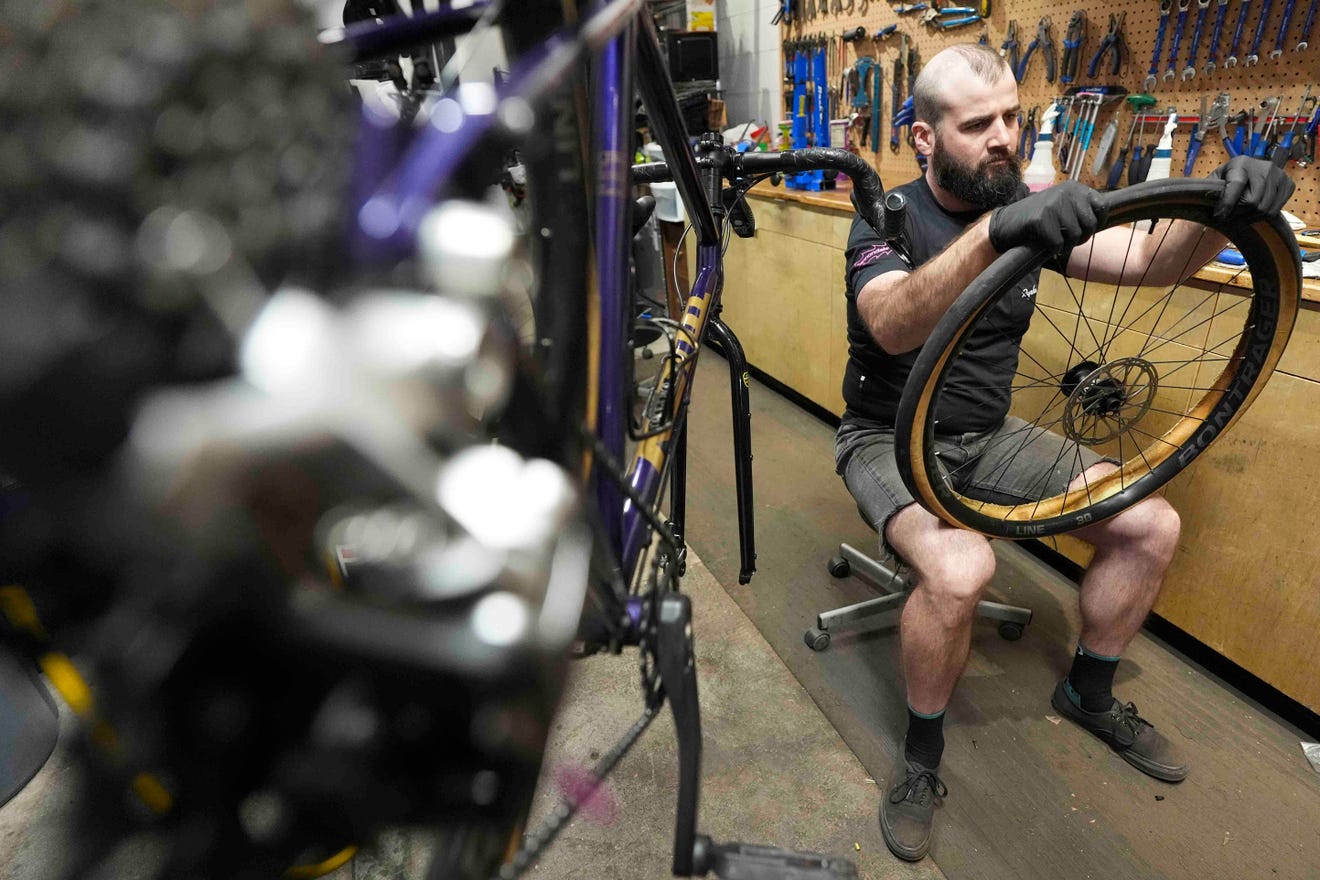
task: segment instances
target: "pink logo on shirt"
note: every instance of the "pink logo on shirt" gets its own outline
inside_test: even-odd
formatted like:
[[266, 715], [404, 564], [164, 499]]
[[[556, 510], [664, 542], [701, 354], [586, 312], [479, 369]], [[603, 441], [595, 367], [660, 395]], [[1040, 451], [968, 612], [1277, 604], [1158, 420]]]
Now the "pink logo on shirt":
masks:
[[892, 247], [885, 243], [873, 244], [860, 253], [853, 263], [853, 268], [860, 268], [868, 266], [893, 253]]

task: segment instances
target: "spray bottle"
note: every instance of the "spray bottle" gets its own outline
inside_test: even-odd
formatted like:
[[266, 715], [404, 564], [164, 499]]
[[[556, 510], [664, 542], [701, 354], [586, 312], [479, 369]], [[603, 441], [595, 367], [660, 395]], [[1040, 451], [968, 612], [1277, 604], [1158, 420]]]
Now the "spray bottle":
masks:
[[1178, 113], [1171, 107], [1164, 131], [1157, 145], [1146, 179], [1151, 180], [1167, 179], [1170, 175], [1173, 134], [1178, 124]]
[[1032, 159], [1023, 173], [1023, 181], [1031, 192], [1039, 192], [1054, 184], [1056, 173], [1053, 162], [1053, 126], [1059, 111], [1059, 104], [1052, 104], [1045, 112], [1041, 121], [1039, 135], [1035, 145]]

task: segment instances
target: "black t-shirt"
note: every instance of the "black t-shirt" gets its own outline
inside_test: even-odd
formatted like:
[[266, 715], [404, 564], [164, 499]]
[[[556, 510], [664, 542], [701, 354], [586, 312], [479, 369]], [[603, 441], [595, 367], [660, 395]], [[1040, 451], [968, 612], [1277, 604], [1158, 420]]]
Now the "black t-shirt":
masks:
[[[857, 309], [857, 293], [873, 278], [894, 270], [911, 271], [939, 253], [984, 212], [948, 212], [937, 202], [924, 176], [896, 188], [907, 200], [906, 227], [913, 263], [910, 267], [861, 217], [854, 218], [846, 250], [847, 309], [849, 354], [842, 390], [847, 409], [845, 414], [894, 425], [901, 392], [921, 349], [892, 356], [874, 341]], [[1033, 271], [1020, 279], [1018, 293], [1005, 295], [978, 324], [962, 354], [954, 363], [936, 409], [940, 434], [986, 431], [1000, 424], [1008, 412], [1021, 342], [1034, 311], [1039, 271]], [[1029, 194], [1025, 186], [1020, 187], [1019, 199]]]

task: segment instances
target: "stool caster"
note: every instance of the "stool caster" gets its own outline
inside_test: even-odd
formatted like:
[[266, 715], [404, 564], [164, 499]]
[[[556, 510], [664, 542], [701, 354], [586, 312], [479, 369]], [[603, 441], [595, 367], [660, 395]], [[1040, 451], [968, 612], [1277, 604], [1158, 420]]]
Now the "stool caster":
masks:
[[851, 568], [849, 561], [841, 556], [833, 556], [827, 564], [827, 570], [832, 577], [839, 578], [844, 578], [849, 576]]
[[812, 650], [818, 652], [825, 650], [830, 645], [831, 637], [829, 633], [816, 627], [810, 627], [804, 634], [804, 643]]
[[1024, 632], [1024, 627], [1021, 623], [1005, 621], [999, 624], [998, 629], [999, 635], [1004, 639], [1008, 641], [1016, 641], [1020, 639]]

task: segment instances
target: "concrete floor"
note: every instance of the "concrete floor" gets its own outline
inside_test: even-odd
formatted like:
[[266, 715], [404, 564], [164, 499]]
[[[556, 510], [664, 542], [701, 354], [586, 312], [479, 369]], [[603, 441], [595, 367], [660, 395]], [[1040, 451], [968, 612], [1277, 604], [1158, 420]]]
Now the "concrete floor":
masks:
[[[744, 613], [710, 575], [698, 557], [691, 556], [683, 587], [693, 600], [704, 745], [699, 831], [720, 842], [739, 841], [850, 858], [865, 878], [943, 878], [933, 861], [910, 867], [893, 859], [885, 848], [874, 817], [878, 802], [875, 782]], [[607, 784], [565, 829], [527, 877], [634, 880], [670, 876], [678, 762], [672, 717], [666, 710], [616, 768]], [[533, 816], [533, 827], [557, 802], [565, 784], [612, 746], [641, 712], [642, 703], [635, 651], [618, 656], [597, 656], [574, 664], [560, 715], [555, 723]], [[61, 855], [72, 844], [62, 823], [76, 799], [76, 769], [67, 749], [62, 745], [28, 786], [0, 810], [0, 879], [44, 880], [57, 874]], [[330, 880], [412, 880], [424, 875], [426, 845], [418, 836], [390, 835], [329, 876]], [[118, 867], [114, 880], [132, 880], [143, 873], [130, 852]], [[74, 732], [67, 708], [62, 714], [62, 743]]]

